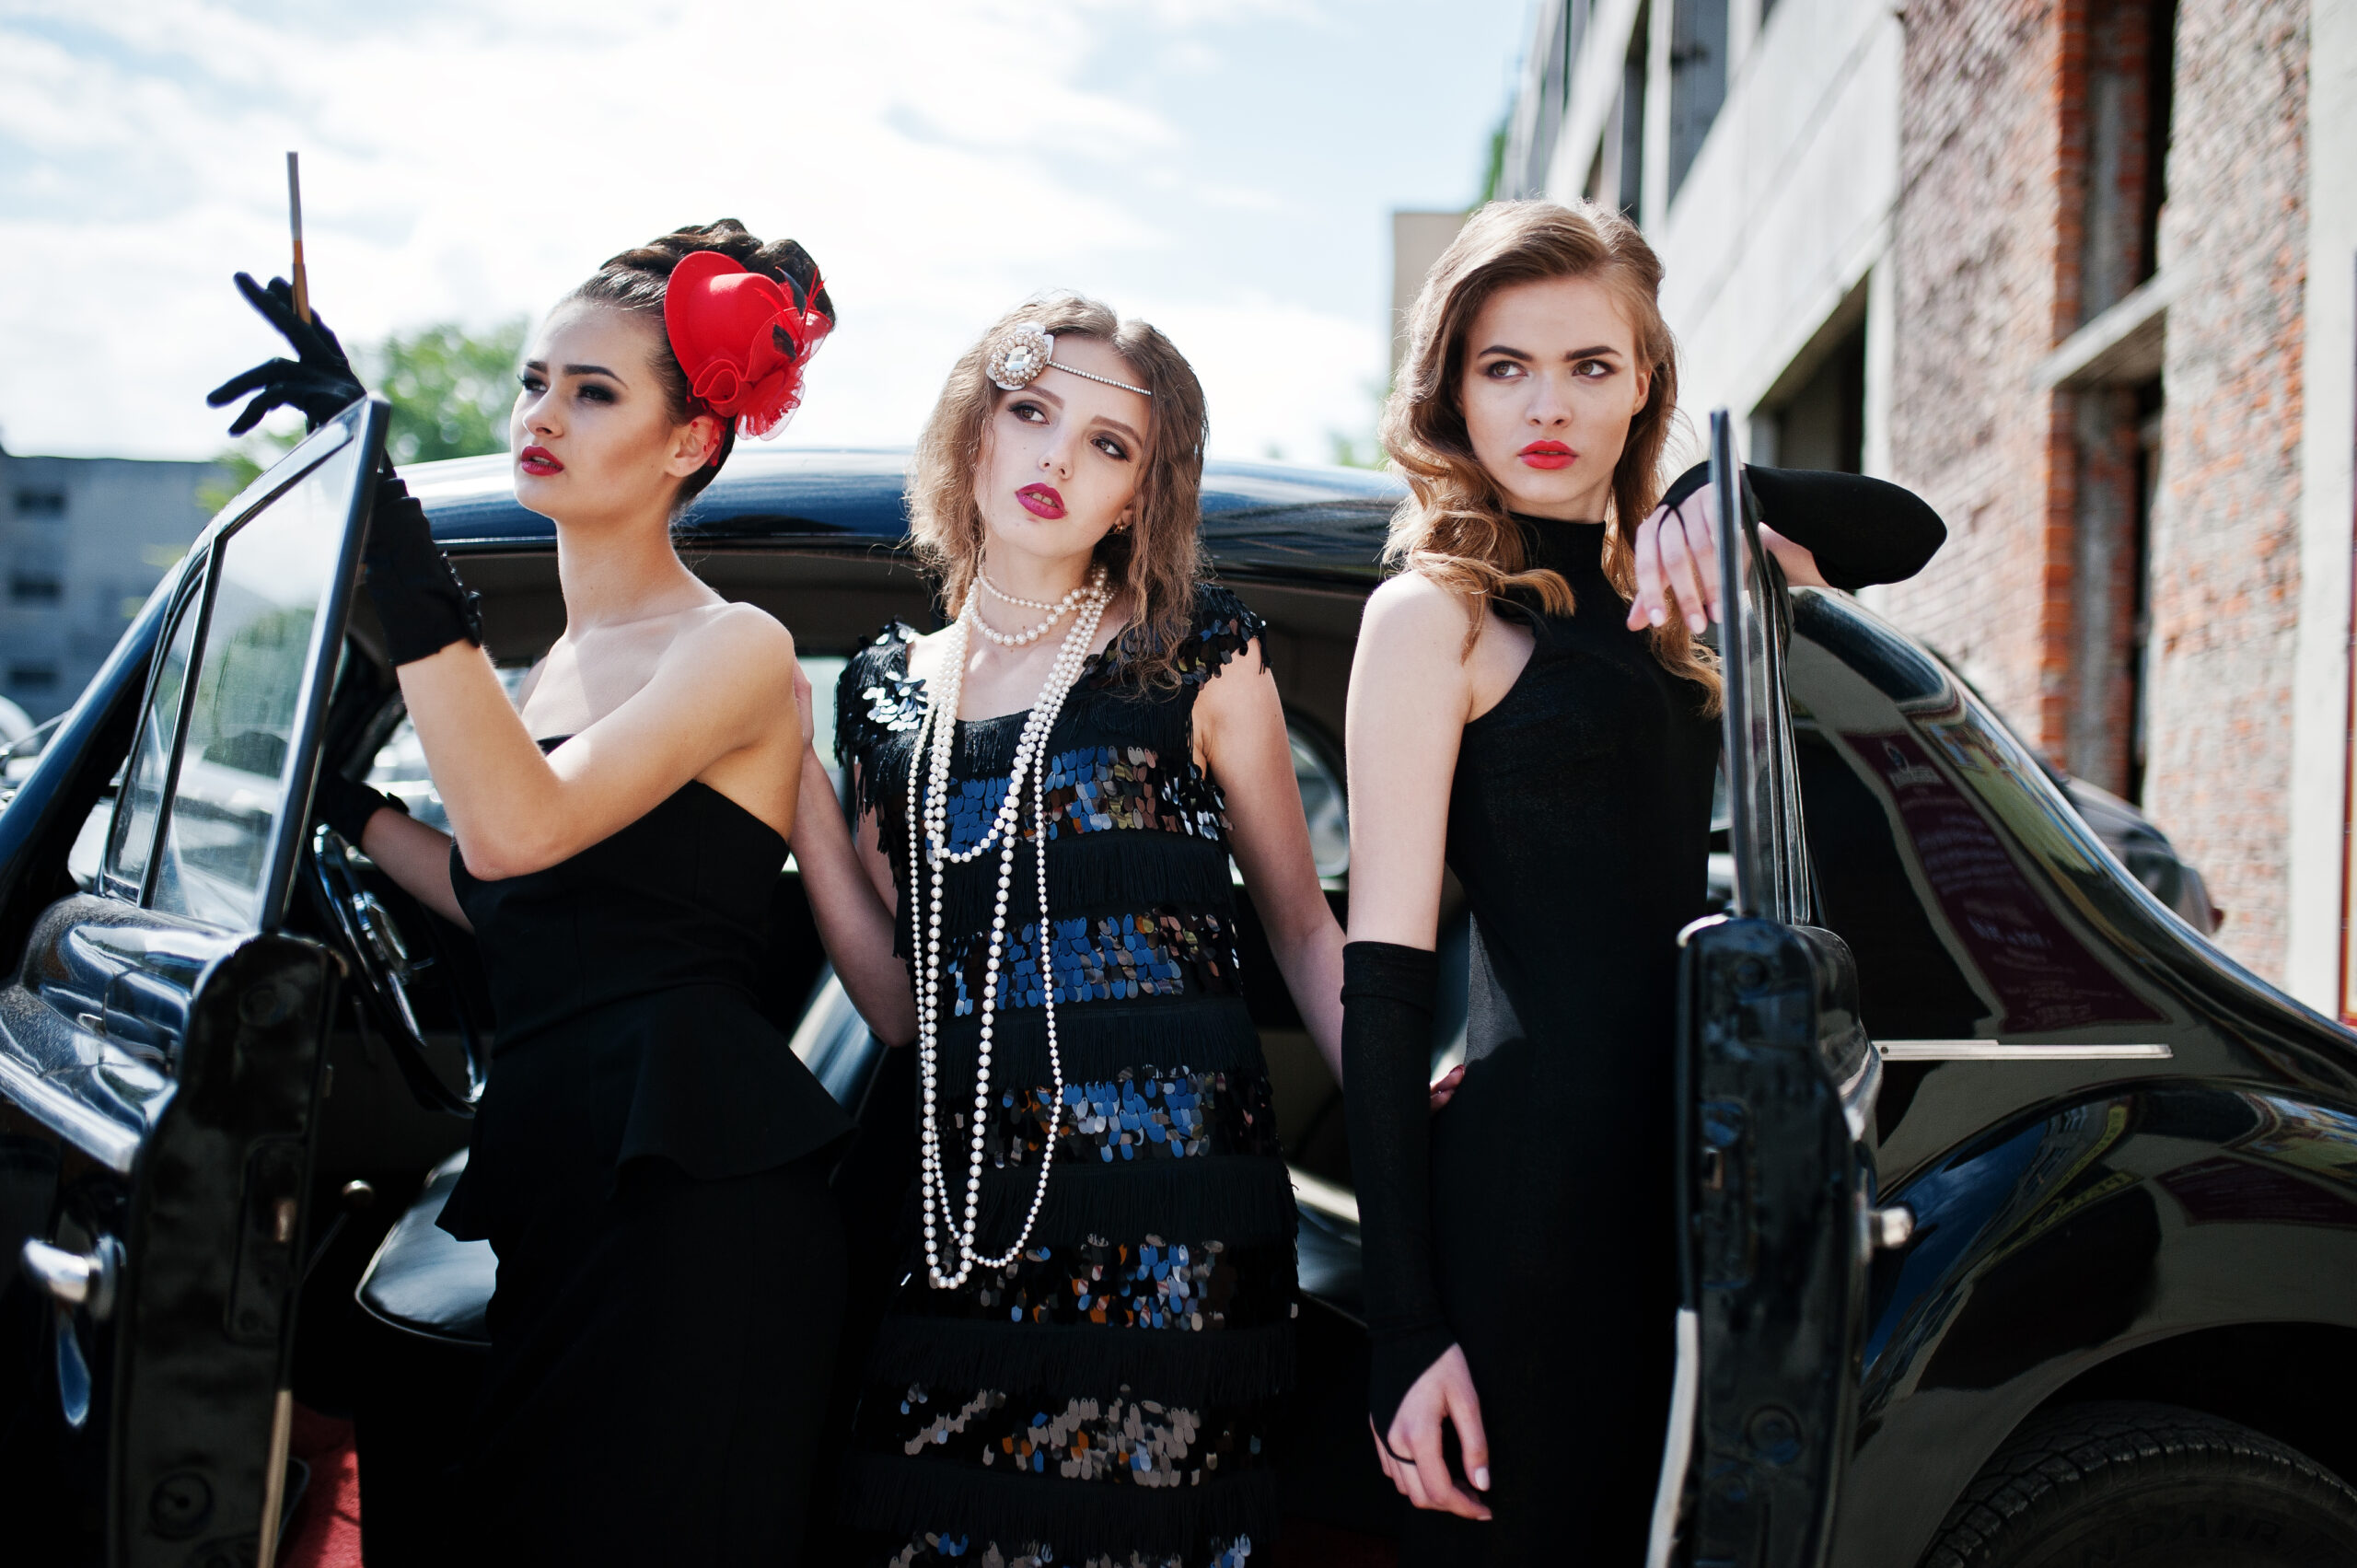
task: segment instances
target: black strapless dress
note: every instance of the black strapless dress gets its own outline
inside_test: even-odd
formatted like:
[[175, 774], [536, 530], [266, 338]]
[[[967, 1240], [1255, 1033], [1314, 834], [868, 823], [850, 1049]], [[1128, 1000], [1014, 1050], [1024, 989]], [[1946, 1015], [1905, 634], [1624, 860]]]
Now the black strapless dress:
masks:
[[842, 1229], [824, 1160], [852, 1123], [754, 1005], [765, 914], [787, 847], [775, 830], [709, 786], [692, 782], [622, 830], [553, 867], [496, 882], [474, 878], [453, 850], [452, 882], [475, 930], [495, 1001], [498, 1038], [467, 1169], [439, 1221], [455, 1237], [489, 1239], [499, 1258], [487, 1384], [458, 1465], [458, 1492], [470, 1554], [501, 1563], [792, 1562], [803, 1538], [807, 1483], [827, 1397], [844, 1286]]

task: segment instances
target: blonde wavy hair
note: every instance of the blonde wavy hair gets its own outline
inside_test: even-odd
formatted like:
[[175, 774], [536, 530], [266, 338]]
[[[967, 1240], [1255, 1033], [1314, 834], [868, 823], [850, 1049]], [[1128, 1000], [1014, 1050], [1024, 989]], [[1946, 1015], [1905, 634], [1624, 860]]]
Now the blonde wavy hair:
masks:
[[1204, 395], [1189, 362], [1157, 329], [1074, 293], [1037, 296], [996, 321], [956, 363], [919, 440], [908, 483], [911, 542], [920, 563], [936, 578], [946, 611], [955, 614], [972, 587], [981, 559], [986, 533], [973, 488], [989, 422], [1009, 394], [991, 381], [984, 367], [991, 349], [1010, 328], [1031, 323], [1061, 340], [1074, 336], [1097, 339], [1119, 353], [1153, 403], [1129, 529], [1107, 533], [1095, 551], [1113, 584], [1127, 591], [1133, 612], [1119, 641], [1125, 673], [1147, 686], [1175, 684], [1173, 663], [1182, 649], [1207, 563], [1200, 541], [1201, 481], [1207, 428]]
[[[1595, 278], [1615, 295], [1635, 332], [1635, 354], [1651, 376], [1648, 400], [1633, 417], [1611, 482], [1604, 569], [1625, 604], [1635, 593], [1633, 538], [1663, 492], [1661, 462], [1677, 417], [1677, 345], [1657, 305], [1662, 265], [1633, 223], [1593, 203], [1527, 200], [1492, 202], [1475, 213], [1430, 271], [1408, 315], [1406, 354], [1381, 418], [1382, 445], [1412, 493], [1393, 517], [1383, 559], [1485, 605], [1515, 587], [1534, 591], [1550, 613], [1568, 616], [1575, 608], [1574, 594], [1560, 573], [1530, 568], [1501, 490], [1474, 456], [1459, 398], [1469, 333], [1484, 303], [1504, 286], [1559, 278]], [[1647, 633], [1655, 656], [1669, 672], [1704, 687], [1708, 712], [1717, 712], [1722, 685], [1714, 655], [1695, 644], [1682, 618], [1675, 614]], [[1465, 644], [1469, 655], [1487, 618], [1476, 615]]]

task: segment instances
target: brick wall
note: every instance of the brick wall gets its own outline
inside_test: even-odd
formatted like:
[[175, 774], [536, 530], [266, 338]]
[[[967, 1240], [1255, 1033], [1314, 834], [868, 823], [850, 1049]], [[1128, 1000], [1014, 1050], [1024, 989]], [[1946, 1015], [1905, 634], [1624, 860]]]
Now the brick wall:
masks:
[[2179, 15], [2174, 137], [2161, 238], [2162, 266], [2187, 285], [2169, 311], [2159, 500], [2153, 528], [2153, 680], [2148, 809], [2208, 877], [2215, 900], [2230, 912], [2222, 944], [2264, 975], [2282, 970], [2293, 651], [2298, 596], [2303, 302], [2306, 242], [2307, 0], [2192, 0]]
[[2070, 438], [2069, 415], [2054, 397], [2032, 390], [2034, 369], [2075, 317], [2075, 227], [2066, 241], [2061, 78], [2065, 45], [2064, 0], [1915, 0], [1909, 7], [1901, 103], [1901, 196], [1890, 261], [1898, 274], [1889, 429], [1894, 478], [1922, 494], [1950, 524], [1951, 540], [1930, 573], [1889, 591], [1892, 614], [1954, 660], [2038, 745], [2061, 740], [2068, 694], [2073, 465], [2058, 460]]
[[[2118, 0], [1910, 0], [1901, 101], [1901, 193], [1890, 257], [1897, 294], [1889, 407], [1893, 477], [1923, 494], [1950, 523], [1951, 542], [1930, 572], [1889, 591], [1892, 614], [1957, 662], [2014, 722], [2064, 765], [2117, 789], [2128, 779], [2126, 644], [2133, 590], [2119, 531], [2132, 497], [2139, 410], [2126, 392], [2041, 392], [2036, 368], [2061, 341], [2125, 292], [2144, 267], [2132, 196], [2145, 152], [2104, 141], [2103, 94], [2134, 93], [2145, 40]], [[2263, 975], [2282, 974], [2297, 551], [2308, 0], [2183, 0], [2177, 23], [2167, 209], [2161, 217], [2160, 263], [2183, 286], [2169, 314], [2157, 497], [2151, 524], [2145, 808], [2202, 871], [2229, 918], [2220, 941]]]

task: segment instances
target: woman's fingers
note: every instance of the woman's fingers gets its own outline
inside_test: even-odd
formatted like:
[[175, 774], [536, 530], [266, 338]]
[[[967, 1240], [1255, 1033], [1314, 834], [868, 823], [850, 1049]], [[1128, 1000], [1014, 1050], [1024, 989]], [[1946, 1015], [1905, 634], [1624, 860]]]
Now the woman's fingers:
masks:
[[1700, 634], [1709, 626], [1710, 603], [1696, 567], [1683, 517], [1675, 514], [1665, 521], [1658, 534], [1662, 570], [1669, 594], [1673, 596], [1691, 633]]
[[1430, 1086], [1430, 1110], [1436, 1111], [1448, 1104], [1464, 1079], [1466, 1069], [1461, 1063]]
[[1666, 512], [1659, 508], [1639, 527], [1633, 547], [1637, 590], [1631, 606], [1627, 624], [1632, 631], [1665, 623], [1667, 618], [1666, 601], [1662, 590], [1663, 577], [1659, 563], [1657, 541]]
[[815, 737], [815, 722], [813, 691], [807, 672], [797, 659], [793, 682], [794, 698], [796, 705], [802, 738], [806, 747], [813, 746]]
[[1407, 1493], [1407, 1487], [1399, 1473], [1399, 1468], [1392, 1458], [1379, 1433], [1376, 1429], [1371, 1413], [1368, 1418], [1370, 1435], [1377, 1453], [1378, 1464], [1386, 1477], [1404, 1497]]
[[1707, 489], [1688, 499], [1676, 517], [1687, 552], [1693, 564], [1697, 595], [1695, 602], [1705, 606], [1710, 621], [1721, 621], [1724, 620], [1715, 513], [1715, 496]]
[[[1460, 1383], [1453, 1381], [1448, 1388], [1449, 1417], [1457, 1434], [1465, 1471], [1476, 1491], [1488, 1492], [1491, 1479], [1485, 1431], [1477, 1397], [1469, 1379]], [[1480, 1516], [1488, 1517], [1488, 1510], [1484, 1506]]]

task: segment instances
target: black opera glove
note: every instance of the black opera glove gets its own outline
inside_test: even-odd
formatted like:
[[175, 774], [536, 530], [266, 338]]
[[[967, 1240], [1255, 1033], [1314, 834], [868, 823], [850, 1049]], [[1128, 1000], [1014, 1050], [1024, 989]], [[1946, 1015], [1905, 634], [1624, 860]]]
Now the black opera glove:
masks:
[[336, 830], [353, 848], [360, 848], [366, 825], [379, 809], [389, 809], [409, 815], [407, 804], [331, 769], [322, 769], [315, 786], [312, 819]]
[[1457, 1341], [1445, 1318], [1434, 1280], [1432, 1237], [1429, 1080], [1438, 965], [1434, 951], [1360, 940], [1343, 948], [1345, 1109], [1363, 1235], [1364, 1296], [1372, 1353], [1369, 1407], [1377, 1433], [1386, 1434], [1409, 1388]]
[[365, 586], [387, 635], [391, 661], [396, 667], [422, 659], [460, 641], [478, 646], [482, 645], [478, 597], [465, 588], [447, 556], [434, 542], [424, 510], [389, 468], [380, 473], [364, 549]]
[[314, 314], [308, 323], [296, 311], [291, 285], [275, 277], [265, 289], [249, 274], [239, 272], [234, 281], [247, 299], [294, 347], [298, 359], [274, 358], [234, 377], [207, 395], [208, 406], [221, 407], [250, 392], [255, 394], [228, 429], [232, 436], [244, 435], [277, 406], [291, 406], [302, 412], [314, 431], [366, 394], [334, 333]]
[[[1935, 511], [1913, 493], [1886, 481], [1840, 471], [1784, 470], [1744, 464], [1743, 472], [1757, 497], [1762, 523], [1811, 552], [1826, 582], [1850, 592], [1872, 584], [1904, 581], [1919, 573], [1945, 540], [1946, 528]], [[1706, 461], [1689, 469], [1671, 483], [1660, 505], [1672, 510], [1709, 483], [1709, 466]]]

